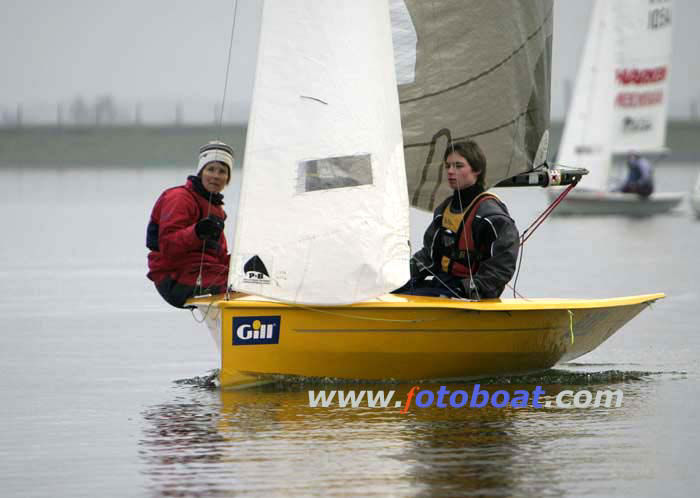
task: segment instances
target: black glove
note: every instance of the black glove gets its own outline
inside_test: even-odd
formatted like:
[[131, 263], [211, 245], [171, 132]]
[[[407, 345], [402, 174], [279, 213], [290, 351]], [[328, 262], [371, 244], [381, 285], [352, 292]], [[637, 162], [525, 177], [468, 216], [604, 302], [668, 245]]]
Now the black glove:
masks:
[[221, 218], [211, 215], [200, 220], [195, 226], [195, 230], [197, 237], [201, 240], [208, 240], [217, 241], [219, 238], [224, 228], [224, 222]]

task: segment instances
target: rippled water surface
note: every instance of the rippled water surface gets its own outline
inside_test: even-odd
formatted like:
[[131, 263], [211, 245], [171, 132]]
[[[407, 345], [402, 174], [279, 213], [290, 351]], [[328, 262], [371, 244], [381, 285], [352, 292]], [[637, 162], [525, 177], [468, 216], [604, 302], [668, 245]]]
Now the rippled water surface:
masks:
[[[527, 242], [516, 290], [529, 297], [606, 297], [665, 291], [668, 297], [641, 314], [593, 353], [539, 376], [487, 380], [489, 392], [543, 387], [550, 397], [565, 389], [622, 389], [625, 398], [622, 407], [587, 409], [414, 408], [405, 414], [396, 409], [309, 408], [307, 389], [395, 389], [395, 399], [404, 399], [412, 385], [272, 385], [244, 391], [222, 392], [204, 379], [220, 363], [209, 333], [186, 312], [168, 308], [145, 278], [144, 231], [151, 205], [163, 188], [181, 183], [188, 171], [174, 168], [74, 169], [0, 169], [3, 186], [0, 255], [0, 308], [2, 312], [0, 340], [0, 488], [3, 496], [126, 496], [311, 495], [448, 496], [453, 495], [520, 496], [682, 496], [692, 494], [700, 483], [694, 464], [699, 447], [700, 402], [697, 395], [699, 338], [696, 312], [700, 304], [700, 226], [685, 203], [677, 213], [651, 218], [551, 218]], [[501, 192], [522, 230], [546, 205], [544, 191], [527, 189]], [[659, 190], [690, 190], [698, 168], [673, 164], [657, 171]], [[417, 244], [428, 218], [413, 212], [413, 240]], [[471, 389], [471, 385], [453, 384], [448, 389]], [[235, 202], [227, 202], [229, 215], [235, 210]]]

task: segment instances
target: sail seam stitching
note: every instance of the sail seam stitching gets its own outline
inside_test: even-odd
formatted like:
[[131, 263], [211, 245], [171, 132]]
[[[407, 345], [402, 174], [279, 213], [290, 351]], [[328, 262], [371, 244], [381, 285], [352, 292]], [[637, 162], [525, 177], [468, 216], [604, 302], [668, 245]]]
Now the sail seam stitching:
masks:
[[508, 56], [497, 64], [477, 75], [457, 84], [435, 92], [404, 100], [399, 102], [401, 104], [405, 104], [446, 93], [471, 83], [474, 81], [479, 79], [503, 66], [525, 47], [532, 39], [540, 33], [551, 17], [553, 11], [553, 7], [538, 28], [530, 35], [525, 40], [522, 44], [518, 47]]

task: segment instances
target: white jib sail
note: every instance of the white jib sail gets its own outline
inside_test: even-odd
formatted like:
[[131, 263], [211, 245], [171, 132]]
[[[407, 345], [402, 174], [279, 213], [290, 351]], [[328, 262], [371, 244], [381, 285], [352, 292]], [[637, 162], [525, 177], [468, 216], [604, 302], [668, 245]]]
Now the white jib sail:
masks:
[[661, 152], [665, 147], [665, 142], [671, 55], [672, 1], [626, 0], [618, 0], [611, 2], [616, 21], [615, 114], [613, 129], [613, 152], [624, 153], [635, 151], [644, 153]]
[[239, 208], [228, 282], [234, 289], [279, 300], [309, 304], [346, 304], [377, 296], [401, 286], [409, 277], [409, 220], [401, 128], [388, 4], [386, 0], [354, 0], [350, 2], [330, 2], [326, 0], [265, 0], [263, 8], [254, 93], [248, 130]]
[[606, 190], [612, 158], [612, 134], [614, 91], [614, 67], [615, 63], [614, 36], [611, 2], [607, 0], [597, 0], [594, 4], [592, 16], [574, 88], [574, 93], [567, 116], [560, 146], [557, 157], [557, 162], [566, 166], [587, 168], [590, 172], [581, 179], [580, 187], [595, 190]]

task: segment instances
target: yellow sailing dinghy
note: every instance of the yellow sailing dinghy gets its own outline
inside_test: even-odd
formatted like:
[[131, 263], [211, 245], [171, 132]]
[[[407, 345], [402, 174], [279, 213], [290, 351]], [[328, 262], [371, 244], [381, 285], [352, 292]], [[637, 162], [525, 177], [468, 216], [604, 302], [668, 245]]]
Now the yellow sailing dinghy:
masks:
[[286, 304], [248, 295], [232, 294], [229, 299], [198, 299], [194, 301], [207, 315], [207, 322], [216, 338], [220, 338], [221, 363], [220, 380], [223, 387], [244, 387], [264, 380], [297, 377], [375, 380], [450, 380], [525, 373], [544, 370], [562, 361], [569, 361], [593, 350], [652, 302], [665, 296], [658, 294], [601, 300], [525, 299], [489, 300], [474, 302], [432, 297], [388, 295], [346, 306], [311, 307]]
[[507, 3], [454, 0], [428, 3], [405, 0], [355, 0], [351, 2], [267, 0], [263, 5], [254, 93], [247, 135], [244, 165], [228, 285], [239, 292], [189, 301], [203, 312], [221, 350], [221, 386], [238, 387], [278, 378], [303, 377], [378, 380], [460, 379], [538, 371], [591, 351], [662, 294], [602, 300], [522, 299], [481, 301], [392, 295], [409, 277], [409, 204], [428, 211], [452, 192], [442, 180], [442, 152], [450, 142], [474, 136], [488, 155], [487, 185], [530, 186], [562, 185], [579, 180], [582, 172], [566, 172], [545, 168], [548, 136], [552, 0]]

